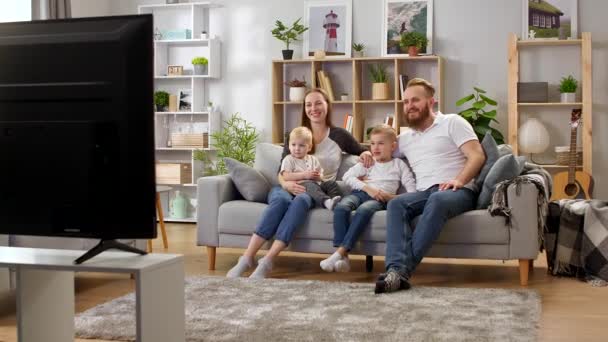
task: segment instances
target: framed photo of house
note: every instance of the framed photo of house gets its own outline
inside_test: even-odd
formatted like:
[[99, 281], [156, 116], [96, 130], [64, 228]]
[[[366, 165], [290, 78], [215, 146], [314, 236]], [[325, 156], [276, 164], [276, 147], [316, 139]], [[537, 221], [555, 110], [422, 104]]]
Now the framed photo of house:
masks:
[[433, 0], [383, 0], [382, 23], [381, 56], [408, 56], [407, 50], [401, 48], [399, 44], [403, 32], [414, 31], [425, 34], [428, 40], [428, 44], [426, 48], [421, 50], [419, 54], [432, 54], [433, 16]]
[[309, 28], [303, 35], [303, 54], [304, 58], [310, 58], [314, 56], [314, 52], [318, 50], [324, 51], [326, 58], [351, 58], [352, 20], [352, 0], [309, 0], [305, 2], [305, 8], [304, 25]]
[[522, 39], [578, 39], [578, 0], [523, 0], [522, 27]]
[[192, 90], [190, 89], [182, 89], [179, 91], [178, 102], [178, 110], [187, 112], [192, 111]]

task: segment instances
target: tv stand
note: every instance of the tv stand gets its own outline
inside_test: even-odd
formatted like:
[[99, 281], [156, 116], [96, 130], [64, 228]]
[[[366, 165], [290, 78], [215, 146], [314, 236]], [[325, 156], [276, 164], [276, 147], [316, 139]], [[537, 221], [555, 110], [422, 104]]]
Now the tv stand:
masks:
[[107, 250], [112, 249], [117, 249], [122, 251], [131, 252], [138, 254], [143, 255], [147, 254], [147, 252], [117, 241], [113, 239], [101, 239], [99, 243], [91, 249], [81, 256], [74, 261], [74, 264], [81, 264], [85, 261], [92, 258], [101, 253]]

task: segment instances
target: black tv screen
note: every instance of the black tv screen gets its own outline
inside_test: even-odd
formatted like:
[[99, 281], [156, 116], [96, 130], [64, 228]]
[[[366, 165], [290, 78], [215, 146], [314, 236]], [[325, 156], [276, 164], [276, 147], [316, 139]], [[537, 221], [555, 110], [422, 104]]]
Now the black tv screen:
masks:
[[99, 238], [156, 238], [153, 88], [153, 27], [151, 15], [122, 16], [6, 23], [0, 24], [0, 234], [11, 234]]

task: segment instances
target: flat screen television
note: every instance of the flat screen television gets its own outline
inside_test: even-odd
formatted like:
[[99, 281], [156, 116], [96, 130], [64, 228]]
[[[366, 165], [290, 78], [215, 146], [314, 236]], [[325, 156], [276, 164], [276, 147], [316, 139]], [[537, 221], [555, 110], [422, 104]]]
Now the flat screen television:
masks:
[[124, 238], [150, 239], [156, 237], [153, 83], [153, 27], [151, 14], [6, 23], [0, 24], [0, 234], [96, 238], [102, 240], [92, 255], [108, 248], [118, 248], [115, 239]]

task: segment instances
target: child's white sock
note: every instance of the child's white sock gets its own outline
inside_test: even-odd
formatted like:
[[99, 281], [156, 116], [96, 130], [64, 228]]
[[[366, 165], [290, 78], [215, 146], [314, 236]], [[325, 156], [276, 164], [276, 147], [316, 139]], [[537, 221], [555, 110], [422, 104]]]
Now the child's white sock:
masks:
[[349, 272], [350, 270], [350, 262], [348, 257], [343, 257], [342, 259], [337, 261], [334, 266], [335, 271], [338, 272]]
[[253, 257], [241, 256], [238, 260], [237, 264], [232, 268], [230, 269], [226, 275], [226, 277], [230, 278], [234, 278], [239, 277], [246, 271], [254, 265], [254, 261]]
[[335, 209], [334, 208], [341, 199], [341, 196], [335, 196], [335, 197], [328, 199], [324, 201], [324, 205], [327, 209], [331, 210]]
[[340, 260], [342, 259], [342, 257], [338, 252], [334, 252], [332, 255], [325, 259], [320, 262], [320, 266], [324, 271], [328, 272], [332, 272], [334, 271], [335, 263]]

